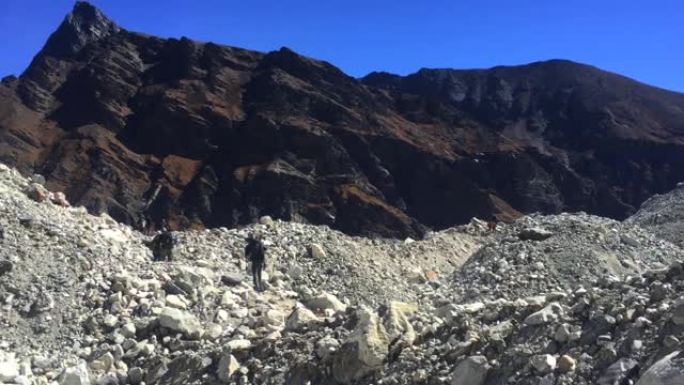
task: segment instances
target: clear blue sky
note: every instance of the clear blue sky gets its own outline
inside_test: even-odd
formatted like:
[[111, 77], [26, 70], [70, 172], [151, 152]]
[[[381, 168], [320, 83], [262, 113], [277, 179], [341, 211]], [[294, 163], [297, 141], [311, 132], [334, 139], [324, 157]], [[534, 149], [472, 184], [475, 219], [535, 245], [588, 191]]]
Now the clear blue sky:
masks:
[[[329, 61], [351, 75], [360, 77], [375, 69], [404, 74], [426, 67], [474, 68], [518, 64], [554, 58], [563, 58], [595, 65], [660, 87], [684, 91], [684, 2], [680, 0], [534, 0], [364, 0], [92, 0], [93, 4], [121, 26], [127, 29], [167, 37], [184, 37], [265, 51], [287, 46], [302, 54]], [[73, 0], [0, 0], [0, 75], [19, 74], [72, 7]]]

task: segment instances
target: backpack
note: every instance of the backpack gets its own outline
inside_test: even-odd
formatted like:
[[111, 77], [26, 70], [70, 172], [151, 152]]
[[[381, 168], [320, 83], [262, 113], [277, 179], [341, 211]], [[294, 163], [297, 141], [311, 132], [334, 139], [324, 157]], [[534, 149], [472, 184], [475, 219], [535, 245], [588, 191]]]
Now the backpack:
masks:
[[257, 240], [249, 240], [247, 245], [245, 249], [245, 255], [253, 262], [263, 262], [265, 259], [265, 247], [261, 241]]
[[156, 260], [163, 259], [170, 260], [170, 254], [172, 250], [175, 243], [175, 240], [172, 233], [168, 231], [164, 231], [155, 237], [152, 242], [152, 249]]

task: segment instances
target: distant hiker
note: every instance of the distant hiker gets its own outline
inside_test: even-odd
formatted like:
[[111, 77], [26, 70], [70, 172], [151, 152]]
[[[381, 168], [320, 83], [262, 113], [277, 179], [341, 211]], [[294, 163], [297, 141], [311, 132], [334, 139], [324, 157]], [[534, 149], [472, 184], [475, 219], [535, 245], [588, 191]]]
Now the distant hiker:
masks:
[[258, 235], [250, 234], [247, 239], [247, 244], [245, 248], [245, 255], [251, 262], [253, 281], [255, 290], [259, 291], [263, 291], [264, 289], [262, 281], [262, 272], [264, 268], [265, 258], [265, 247]]
[[487, 226], [489, 231], [492, 232], [496, 231], [497, 226], [497, 222], [496, 219], [493, 219], [487, 222]]
[[171, 261], [172, 250], [175, 242], [173, 235], [168, 228], [167, 222], [163, 219], [161, 226], [161, 230], [154, 238], [151, 243], [150, 247], [153, 253], [154, 261]]

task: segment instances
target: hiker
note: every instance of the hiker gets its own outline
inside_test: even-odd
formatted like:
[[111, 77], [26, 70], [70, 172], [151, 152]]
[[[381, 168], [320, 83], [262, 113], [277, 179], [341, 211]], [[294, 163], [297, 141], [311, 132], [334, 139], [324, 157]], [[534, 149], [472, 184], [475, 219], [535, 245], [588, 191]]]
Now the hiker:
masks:
[[168, 227], [166, 220], [163, 220], [161, 226], [161, 230], [154, 238], [151, 243], [150, 247], [153, 253], [154, 261], [171, 261], [171, 256], [173, 247], [175, 242], [172, 234]]
[[251, 264], [254, 287], [256, 291], [263, 291], [264, 289], [263, 284], [261, 279], [265, 261], [265, 247], [259, 236], [256, 234], [250, 234], [247, 239], [247, 244], [245, 248], [245, 255], [251, 262]]
[[489, 231], [492, 232], [496, 231], [497, 227], [497, 221], [495, 217], [486, 223]]

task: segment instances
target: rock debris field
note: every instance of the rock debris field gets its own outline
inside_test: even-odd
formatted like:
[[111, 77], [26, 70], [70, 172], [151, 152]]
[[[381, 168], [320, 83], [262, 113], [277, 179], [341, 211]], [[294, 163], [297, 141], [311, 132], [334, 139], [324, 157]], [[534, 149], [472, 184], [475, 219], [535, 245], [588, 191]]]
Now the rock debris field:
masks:
[[[314, 384], [582, 385], [684, 385], [684, 256], [676, 230], [681, 223], [657, 213], [671, 206], [651, 200], [635, 217], [622, 222], [584, 214], [530, 215], [491, 231], [476, 218], [470, 224], [428, 234], [423, 240], [398, 240], [351, 237], [328, 228], [265, 218], [245, 228], [178, 232], [171, 262], [153, 262], [147, 243], [152, 239], [104, 215], [94, 216], [79, 207], [70, 207], [63, 194], [46, 191], [39, 176], [28, 178], [0, 164], [0, 383], [29, 385], [202, 384]], [[267, 244], [266, 291], [254, 292], [243, 250], [247, 234], [259, 232]]]

